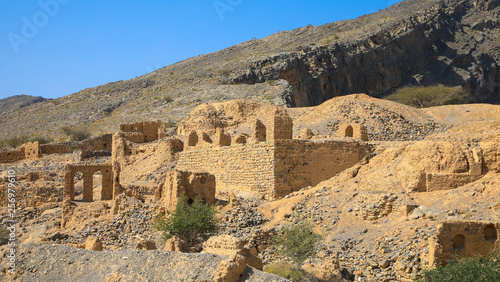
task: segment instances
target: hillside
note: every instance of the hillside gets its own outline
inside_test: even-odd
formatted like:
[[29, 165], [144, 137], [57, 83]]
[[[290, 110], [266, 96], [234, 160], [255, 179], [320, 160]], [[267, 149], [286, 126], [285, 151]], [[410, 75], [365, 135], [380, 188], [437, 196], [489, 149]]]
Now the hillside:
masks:
[[7, 98], [1, 99], [0, 100], [0, 115], [3, 114], [16, 111], [24, 107], [37, 103], [50, 100], [42, 97], [37, 97], [26, 95], [15, 95], [17, 96], [12, 96]]
[[16, 136], [49, 136], [58, 140], [64, 137], [59, 129], [63, 126], [78, 125], [87, 126], [94, 134], [115, 131], [120, 123], [159, 118], [173, 125], [179, 122], [197, 105], [243, 98], [295, 107], [300, 107], [317, 105], [333, 97], [353, 93], [365, 93], [375, 97], [380, 97], [404, 85], [431, 85], [439, 83], [451, 86], [463, 86], [469, 94], [465, 102], [498, 102], [500, 87], [500, 43], [500, 1], [496, 0], [429, 0], [423, 1], [407, 0], [381, 11], [352, 20], [336, 22], [319, 26], [309, 26], [289, 31], [282, 31], [262, 39], [251, 40], [211, 54], [197, 56], [128, 81], [119, 81], [88, 89], [57, 99], [37, 103], [0, 114], [1, 133], [0, 139]]

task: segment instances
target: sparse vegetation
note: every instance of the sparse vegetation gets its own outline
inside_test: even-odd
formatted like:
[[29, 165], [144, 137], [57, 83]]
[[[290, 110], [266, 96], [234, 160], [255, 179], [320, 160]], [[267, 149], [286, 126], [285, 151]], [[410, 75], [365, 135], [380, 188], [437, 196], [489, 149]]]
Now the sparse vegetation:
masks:
[[469, 258], [456, 261], [451, 261], [445, 266], [439, 266], [434, 269], [432, 269], [425, 271], [423, 277], [416, 281], [427, 282], [453, 282], [457, 281], [468, 282], [479, 282], [500, 281], [500, 252], [496, 251], [489, 258], [477, 257]]
[[25, 143], [26, 139], [25, 137], [21, 136], [17, 136], [15, 137], [9, 138], [4, 141], [6, 145], [12, 148], [16, 148]]
[[70, 137], [72, 141], [82, 141], [90, 137], [91, 136], [90, 131], [89, 133], [87, 129], [75, 129], [69, 126], [65, 126], [61, 128], [62, 132]]
[[191, 246], [206, 240], [212, 235], [217, 233], [219, 227], [217, 222], [215, 205], [210, 206], [205, 204], [200, 200], [197, 200], [190, 204], [189, 204], [186, 196], [182, 195], [178, 200], [175, 212], [171, 215], [167, 217], [163, 216], [158, 217], [155, 224], [152, 226], [156, 229], [164, 232], [162, 237], [165, 241], [173, 236], [177, 236], [187, 242]]
[[217, 74], [223, 77], [228, 77], [230, 75], [230, 71], [227, 69], [219, 69], [221, 70], [217, 71]]
[[286, 255], [293, 259], [295, 262], [300, 263], [309, 257], [313, 256], [316, 253], [318, 244], [323, 238], [322, 236], [314, 231], [313, 226], [309, 221], [301, 220], [298, 224], [288, 227], [283, 230], [283, 233], [278, 235], [273, 238], [274, 243], [278, 248], [278, 252]]
[[47, 137], [33, 137], [35, 138], [31, 138], [30, 137], [29, 142], [33, 142], [38, 141], [40, 145], [45, 144], [46, 144], [50, 143], [54, 141], [54, 139]]
[[466, 96], [465, 91], [459, 87], [449, 87], [441, 85], [431, 86], [427, 87], [421, 86], [410, 86], [404, 87], [389, 95], [384, 99], [419, 108], [423, 108], [435, 106], [454, 104], [460, 103]]
[[293, 281], [300, 281], [307, 277], [307, 273], [303, 270], [299, 268], [295, 265], [291, 263], [278, 263], [267, 266], [264, 269], [265, 272], [274, 274]]
[[178, 125], [176, 123], [172, 121], [169, 121], [164, 123], [166, 128], [176, 127], [174, 126]]
[[163, 98], [163, 100], [167, 102], [168, 103], [172, 102], [173, 101], [175, 100], [170, 96], [172, 95], [165, 95]]

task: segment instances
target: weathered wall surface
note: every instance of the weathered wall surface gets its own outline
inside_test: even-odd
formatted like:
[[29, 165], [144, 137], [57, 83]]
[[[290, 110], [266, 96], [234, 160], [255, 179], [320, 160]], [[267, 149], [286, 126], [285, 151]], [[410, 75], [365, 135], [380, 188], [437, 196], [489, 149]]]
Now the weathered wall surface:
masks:
[[138, 143], [142, 143], [154, 141], [162, 138], [166, 136], [166, 130], [165, 126], [162, 121], [158, 120], [153, 120], [151, 121], [141, 122], [130, 124], [124, 124], [120, 125], [120, 131], [124, 132], [127, 139], [133, 142]]
[[466, 221], [448, 221], [438, 225], [438, 234], [428, 240], [430, 244], [429, 261], [430, 265], [437, 264], [446, 264], [447, 260], [463, 257], [468, 257], [480, 255], [485, 256], [489, 255], [492, 251], [500, 249], [500, 240], [497, 238], [500, 231], [500, 222]]
[[43, 156], [44, 153], [45, 154], [63, 154], [68, 153], [69, 147], [69, 145], [65, 144], [44, 144], [39, 146]]
[[426, 191], [429, 192], [454, 189], [465, 185], [476, 180], [480, 179], [483, 175], [459, 174], [426, 174]]
[[188, 202], [196, 200], [202, 200], [206, 203], [210, 204], [214, 204], [216, 200], [215, 196], [216, 184], [215, 176], [208, 173], [197, 173], [181, 171], [168, 171], [165, 182], [156, 198], [158, 200], [162, 199], [165, 205], [166, 210], [172, 212], [175, 210], [178, 199], [180, 195], [184, 195], [188, 198]]
[[262, 142], [257, 144], [236, 144], [231, 146], [199, 148], [199, 147], [190, 148], [180, 153], [177, 165], [178, 170], [198, 172], [208, 172], [216, 176], [217, 189], [225, 189], [225, 188], [250, 191], [256, 192], [262, 196], [267, 194], [270, 189], [274, 186], [273, 160], [274, 150], [271, 143]]
[[21, 149], [16, 150], [0, 152], [0, 163], [10, 163], [15, 162], [21, 160], [25, 158], [24, 148], [19, 148]]
[[292, 192], [308, 186], [313, 186], [336, 175], [338, 173], [358, 163], [364, 156], [365, 147], [356, 142], [347, 142], [329, 141], [315, 142], [300, 140], [275, 140], [275, 180], [276, 198], [280, 198]]
[[231, 189], [251, 191], [266, 199], [277, 199], [285, 196], [291, 192], [310, 185], [315, 185], [356, 164], [364, 155], [365, 148], [357, 142], [343, 142], [331, 141], [315, 142], [299, 140], [284, 139], [271, 142], [261, 142], [254, 144], [234, 144], [230, 146], [217, 147], [215, 146], [191, 147], [180, 153], [177, 165], [178, 170], [201, 172], [208, 172], [216, 176], [217, 189]]

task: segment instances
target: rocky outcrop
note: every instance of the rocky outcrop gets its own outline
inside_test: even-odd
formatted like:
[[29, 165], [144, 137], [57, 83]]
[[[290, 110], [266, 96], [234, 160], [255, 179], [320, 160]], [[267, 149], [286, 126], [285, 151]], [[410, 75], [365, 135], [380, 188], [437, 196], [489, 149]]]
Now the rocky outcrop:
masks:
[[[415, 12], [389, 26], [382, 23], [369, 34], [362, 36], [349, 36], [354, 39], [341, 40], [320, 46], [299, 47], [294, 51], [271, 56], [251, 63], [248, 68], [232, 79], [230, 83], [246, 83], [250, 84], [279, 79], [286, 79], [293, 88], [293, 97], [292, 106], [313, 106], [336, 96], [362, 92], [378, 97], [405, 85], [428, 85], [441, 84], [464, 87], [471, 94], [467, 101], [478, 102], [498, 102], [500, 93], [500, 58], [498, 33], [500, 26], [498, 18], [500, 11], [500, 1], [472, 0], [448, 0], [423, 2]], [[408, 0], [399, 5], [403, 9], [408, 8], [418, 2]]]

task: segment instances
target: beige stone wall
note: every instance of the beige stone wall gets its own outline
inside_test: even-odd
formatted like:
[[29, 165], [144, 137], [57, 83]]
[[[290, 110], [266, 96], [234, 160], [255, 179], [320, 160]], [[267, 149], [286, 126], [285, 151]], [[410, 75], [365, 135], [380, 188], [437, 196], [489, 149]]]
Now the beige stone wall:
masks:
[[292, 139], [293, 131], [293, 122], [288, 114], [285, 109], [280, 106], [276, 106], [272, 112], [268, 116], [267, 126], [266, 131], [266, 137], [268, 141], [274, 140], [285, 139]]
[[24, 148], [21, 148], [17, 150], [12, 150], [8, 151], [0, 152], [0, 163], [10, 163], [25, 159], [25, 155]]
[[267, 142], [262, 142], [257, 144], [234, 144], [230, 146], [216, 147], [218, 146], [198, 147], [191, 147], [178, 154], [177, 169], [182, 171], [205, 172], [215, 175], [217, 185], [217, 189], [231, 189], [252, 191], [262, 196], [271, 196], [274, 185], [274, 171], [273, 167], [274, 153], [274, 149], [272, 144]]
[[102, 179], [101, 200], [110, 200], [117, 195], [113, 195], [113, 166], [109, 165], [67, 165], [65, 168], [65, 187], [63, 193], [63, 197], [67, 197], [73, 200], [75, 195], [74, 184], [74, 176], [77, 172], [81, 172], [83, 175], [84, 184], [83, 182], [83, 202], [93, 202], [93, 175], [98, 171], [100, 171], [102, 175]]
[[275, 198], [280, 198], [292, 192], [308, 186], [313, 186], [336, 175], [338, 173], [358, 163], [364, 156], [365, 152], [365, 148], [357, 142], [319, 141], [291, 140], [276, 140], [275, 145], [275, 187], [276, 193]]
[[133, 142], [140, 143], [149, 142], [157, 140], [166, 136], [166, 130], [165, 126], [162, 121], [158, 120], [153, 120], [151, 121], [141, 122], [130, 124], [124, 124], [120, 125], [120, 131], [124, 132], [127, 139]]
[[429, 239], [430, 250], [429, 253], [429, 261], [430, 265], [437, 264], [441, 265], [446, 263], [449, 259], [456, 259], [462, 257], [468, 257], [480, 255], [487, 256], [493, 251], [500, 249], [500, 241], [498, 237], [500, 230], [500, 222], [466, 221], [448, 221], [438, 225], [437, 229], [438, 233]]
[[364, 141], [368, 141], [368, 135], [366, 127], [360, 124], [340, 124], [337, 132], [337, 136], [341, 138], [353, 138], [358, 139]]
[[216, 200], [215, 196], [216, 184], [215, 176], [208, 173], [197, 173], [176, 170], [167, 172], [165, 183], [161, 186], [161, 190], [158, 194], [157, 200], [162, 200], [167, 211], [172, 212], [175, 210], [178, 199], [181, 195], [185, 195], [188, 199], [188, 201], [202, 200], [208, 204], [214, 204]]
[[44, 145], [40, 145], [40, 147], [42, 154], [63, 154], [68, 153], [69, 147], [68, 145], [64, 144], [42, 144]]
[[282, 139], [271, 142], [265, 142], [241, 144], [234, 143], [230, 146], [222, 146], [188, 147], [188, 149], [180, 153], [177, 163], [177, 170], [200, 172], [208, 172], [216, 176], [217, 189], [229, 189], [251, 191], [263, 198], [269, 200], [282, 198], [291, 192], [308, 186], [317, 184], [356, 164], [364, 155], [365, 148], [357, 142], [345, 142], [329, 141], [317, 142], [298, 140], [286, 140]]
[[40, 148], [40, 145], [38, 141], [34, 141], [36, 142], [29, 142], [23, 145], [25, 154], [25, 159], [36, 159], [41, 157], [42, 155]]
[[429, 192], [454, 189], [465, 185], [476, 180], [480, 179], [483, 175], [459, 174], [426, 174], [426, 181], [425, 183], [426, 187], [426, 191]]

